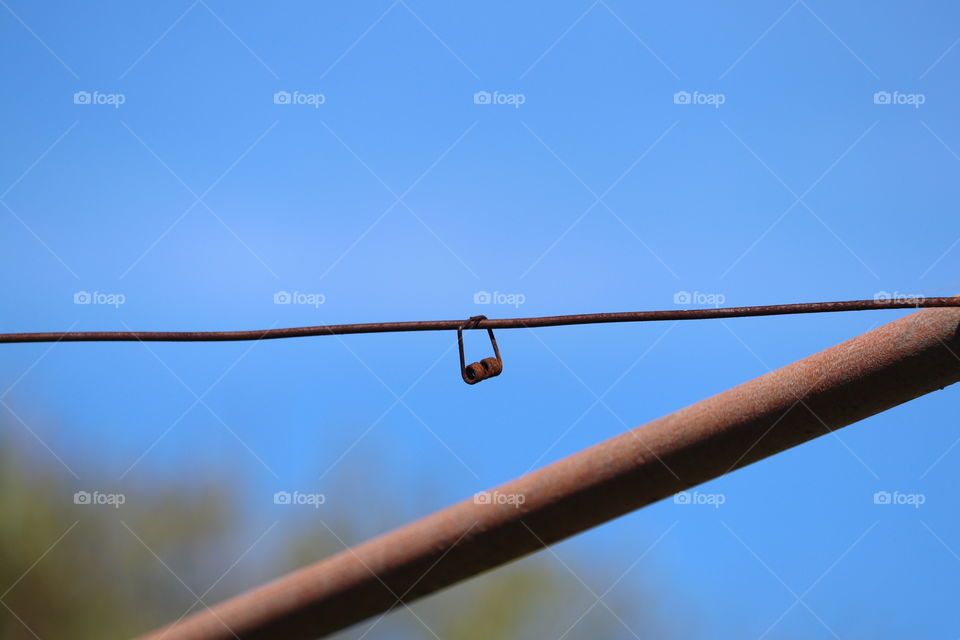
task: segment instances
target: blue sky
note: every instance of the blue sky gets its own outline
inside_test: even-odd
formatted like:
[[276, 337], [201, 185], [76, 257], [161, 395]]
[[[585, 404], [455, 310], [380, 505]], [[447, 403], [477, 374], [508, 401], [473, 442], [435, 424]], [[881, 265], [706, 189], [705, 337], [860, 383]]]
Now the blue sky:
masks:
[[[354, 3], [32, 3], [4, 0], [0, 9], [2, 100], [0, 104], [0, 287], [4, 298], [3, 331], [251, 328], [373, 321], [497, 317], [671, 308], [679, 291], [731, 305], [956, 293], [960, 287], [958, 88], [960, 9], [948, 2], [675, 2], [443, 3], [414, 0]], [[334, 478], [376, 457], [377, 500], [428, 512], [901, 316], [899, 312], [663, 324], [555, 328], [498, 334], [506, 371], [496, 380], [468, 388], [458, 377], [454, 334], [393, 334], [244, 344], [107, 344], [5, 345], [0, 367], [5, 425], [82, 488], [107, 478], [112, 486], [235, 473], [246, 479], [237, 496], [249, 517], [249, 538], [285, 514], [269, 498], [277, 490], [325, 491], [335, 500]], [[958, 558], [956, 412], [949, 388], [701, 487], [726, 499], [719, 508], [663, 502], [559, 545], [556, 552], [627, 566], [646, 552], [631, 573], [663, 584], [668, 616], [698, 619], [700, 637], [953, 637], [960, 633]], [[873, 504], [877, 490], [924, 496], [922, 506]], [[479, 356], [488, 348], [479, 334], [468, 336], [468, 349]], [[315, 304], [274, 304], [278, 291]], [[515, 304], [474, 304], [481, 291]]]

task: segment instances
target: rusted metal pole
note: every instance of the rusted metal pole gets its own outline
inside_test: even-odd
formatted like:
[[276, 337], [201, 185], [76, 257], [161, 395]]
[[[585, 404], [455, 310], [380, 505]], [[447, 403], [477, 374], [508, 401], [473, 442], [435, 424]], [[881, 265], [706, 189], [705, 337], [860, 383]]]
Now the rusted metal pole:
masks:
[[920, 311], [633, 430], [494, 489], [490, 501], [464, 501], [213, 607], [146, 636], [143, 640], [304, 640], [326, 635], [394, 607], [400, 598], [410, 602], [651, 503], [960, 380], [960, 308]]

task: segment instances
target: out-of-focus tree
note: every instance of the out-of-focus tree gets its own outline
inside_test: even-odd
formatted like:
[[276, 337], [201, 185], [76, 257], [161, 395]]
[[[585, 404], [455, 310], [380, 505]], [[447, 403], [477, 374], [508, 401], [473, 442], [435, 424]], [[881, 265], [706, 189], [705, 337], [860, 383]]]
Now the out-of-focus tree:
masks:
[[[124, 504], [120, 508], [75, 497], [77, 483], [53, 458], [28, 456], [15, 442], [3, 442], [0, 451], [0, 592], [0, 640], [96, 640], [129, 638], [203, 607], [195, 602], [215, 582], [218, 587], [203, 600], [207, 604], [344, 549], [343, 544], [354, 544], [414, 516], [385, 497], [378, 499], [370, 478], [345, 477], [339, 482], [341, 498], [351, 491], [363, 500], [334, 500], [306, 516], [293, 515], [284, 539], [261, 545], [242, 565], [228, 572], [250, 540], [238, 544], [236, 532], [244, 529], [244, 502], [226, 488], [243, 485], [226, 476], [204, 481], [194, 478], [149, 486], [123, 487]], [[643, 606], [656, 600], [627, 580], [599, 604], [581, 579], [599, 594], [617, 579], [618, 571], [556, 558], [548, 551], [454, 587], [337, 634], [336, 638], [477, 640], [495, 638], [631, 638], [637, 636], [669, 637], [652, 610]], [[109, 489], [101, 489], [100, 499], [112, 495]]]
[[[111, 504], [95, 504], [91, 492], [77, 494], [72, 477], [53, 460], [32, 457], [11, 441], [5, 441], [0, 449], [0, 599], [0, 636], [3, 640], [68, 638], [79, 640], [130, 637], [151, 624], [158, 624], [189, 604], [190, 592], [162, 567], [155, 554], [169, 563], [178, 556], [188, 557], [221, 539], [228, 523], [221, 494], [213, 486], [204, 491], [184, 491], [184, 487], [150, 491], [135, 497], [125, 493], [121, 509]], [[184, 582], [200, 579], [204, 563], [195, 563], [196, 571], [190, 570], [191, 562], [178, 562]], [[98, 495], [117, 495], [105, 491]]]

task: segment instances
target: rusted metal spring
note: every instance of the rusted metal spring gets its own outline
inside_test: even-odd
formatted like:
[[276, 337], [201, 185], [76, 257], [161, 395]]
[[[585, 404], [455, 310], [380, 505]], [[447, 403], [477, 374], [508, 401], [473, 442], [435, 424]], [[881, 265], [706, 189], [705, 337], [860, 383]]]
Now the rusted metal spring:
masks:
[[492, 490], [490, 495], [513, 496], [513, 500], [467, 500], [192, 616], [168, 628], [144, 636], [142, 640], [304, 640], [332, 633], [396, 606], [399, 598], [410, 602], [641, 507], [960, 380], [960, 309], [923, 310], [673, 413]]
[[486, 319], [486, 316], [481, 315], [470, 318], [457, 329], [459, 357], [462, 379], [468, 384], [473, 385], [483, 380], [498, 376], [503, 370], [503, 361], [492, 329], [488, 329], [488, 334], [494, 353], [494, 357], [488, 357], [466, 366], [465, 361], [462, 330], [472, 328], [480, 321]]
[[[788, 304], [761, 306], [606, 313], [500, 319], [485, 319], [471, 325], [470, 329], [509, 329], [603, 323], [692, 320], [742, 317], [890, 309], [910, 309], [960, 306], [960, 298], [936, 297], [899, 300], [863, 300]], [[105, 331], [6, 333], [0, 334], [0, 343], [99, 341], [246, 341], [330, 335], [393, 332], [455, 330], [462, 327], [463, 320], [366, 323], [235, 331]]]

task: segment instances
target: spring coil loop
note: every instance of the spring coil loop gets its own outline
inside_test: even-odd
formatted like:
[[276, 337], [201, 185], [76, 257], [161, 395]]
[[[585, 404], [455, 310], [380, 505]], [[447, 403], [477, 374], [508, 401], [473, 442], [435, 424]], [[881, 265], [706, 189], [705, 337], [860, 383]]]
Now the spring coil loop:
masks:
[[462, 378], [467, 384], [472, 385], [483, 380], [498, 376], [503, 370], [503, 363], [495, 337], [491, 329], [487, 330], [494, 352], [495, 357], [489, 357], [473, 363], [466, 365], [465, 361], [462, 332], [465, 329], [476, 329], [481, 320], [485, 320], [486, 316], [480, 315], [471, 317], [457, 329], [460, 364]]

